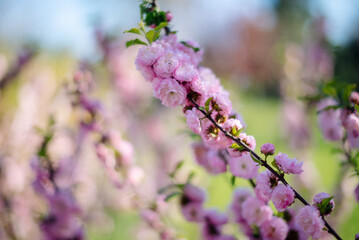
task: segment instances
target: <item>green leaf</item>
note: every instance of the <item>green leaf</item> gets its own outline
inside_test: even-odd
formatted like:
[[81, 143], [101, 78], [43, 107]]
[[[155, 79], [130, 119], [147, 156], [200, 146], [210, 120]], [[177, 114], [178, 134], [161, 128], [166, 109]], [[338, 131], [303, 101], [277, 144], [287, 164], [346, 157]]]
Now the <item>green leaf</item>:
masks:
[[246, 149], [244, 147], [237, 144], [238, 143], [233, 143], [229, 148], [238, 149], [236, 150], [242, 151]]
[[124, 32], [125, 33], [132, 33], [142, 35], [141, 31], [137, 28], [133, 28]]
[[211, 97], [207, 99], [205, 103], [205, 109], [207, 113], [209, 110], [209, 105], [210, 103], [213, 98], [214, 97]]
[[200, 51], [200, 48], [196, 47], [194, 47], [186, 42], [182, 41], [181, 42], [182, 44], [187, 47], [191, 48], [196, 52]]
[[275, 158], [271, 163], [272, 166], [280, 172], [281, 171], [279, 167], [276, 163], [276, 162]]
[[262, 162], [253, 156], [251, 152], [250, 155], [253, 161], [259, 164], [260, 165], [262, 165]]
[[203, 107], [199, 107], [200, 110], [206, 111], [207, 110]]
[[188, 175], [187, 180], [187, 181], [185, 182], [190, 183], [195, 175], [195, 172], [194, 171], [190, 171], [192, 172]]
[[338, 97], [338, 94], [337, 89], [330, 84], [326, 84], [328, 85], [324, 86], [323, 91], [326, 95], [336, 98]]
[[165, 200], [166, 202], [173, 198], [174, 197], [181, 195], [183, 194], [180, 192], [175, 192], [173, 193], [172, 193], [165, 198]]
[[177, 163], [175, 168], [172, 173], [169, 174], [170, 177], [174, 177], [178, 170], [183, 166], [184, 162], [183, 160]]
[[332, 105], [328, 106], [324, 108], [317, 111], [317, 114], [324, 112], [331, 109], [335, 109], [333, 110], [340, 108], [340, 106], [338, 105]]
[[162, 22], [153, 30], [159, 31], [165, 27], [169, 26], [168, 25], [168, 22]]
[[231, 185], [234, 186], [235, 184], [236, 176], [233, 175], [231, 178]]
[[142, 20], [138, 25], [139, 30], [144, 34], [146, 33], [145, 30], [145, 26]]
[[134, 39], [134, 40], [127, 41], [126, 43], [126, 47], [129, 47], [133, 45], [146, 45], [147, 47], [147, 43], [144, 42], [138, 39]]
[[155, 41], [153, 40], [155, 35], [156, 35], [156, 31], [155, 30], [151, 30], [146, 33], [146, 37], [149, 43], [151, 44], [151, 43]]
[[321, 214], [325, 215], [329, 214], [332, 210], [333, 206], [332, 205], [330, 202], [334, 197], [333, 196], [323, 199], [321, 203], [315, 204], [317, 205], [319, 210]]

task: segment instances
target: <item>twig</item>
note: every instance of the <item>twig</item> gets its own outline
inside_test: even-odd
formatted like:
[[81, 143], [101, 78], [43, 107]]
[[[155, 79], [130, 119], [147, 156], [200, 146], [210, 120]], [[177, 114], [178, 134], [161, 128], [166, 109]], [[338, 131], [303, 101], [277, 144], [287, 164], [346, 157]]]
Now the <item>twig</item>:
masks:
[[[255, 152], [252, 150], [238, 138], [235, 137], [231, 134], [223, 129], [207, 112], [200, 108], [200, 106], [190, 97], [187, 98], [193, 103], [197, 110], [199, 110], [205, 116], [227, 137], [231, 139], [244, 148], [244, 150], [248, 152], [256, 159], [261, 162], [261, 165], [265, 167], [267, 169], [274, 175], [285, 185], [286, 185], [290, 186], [293, 190], [295, 194], [295, 198], [299, 199], [304, 205], [310, 205], [289, 183], [285, 180], [284, 176], [281, 175], [276, 171], [265, 161]], [[322, 218], [329, 233], [336, 237], [336, 239], [341, 240], [343, 240], [328, 223], [325, 219], [323, 215], [321, 215]]]

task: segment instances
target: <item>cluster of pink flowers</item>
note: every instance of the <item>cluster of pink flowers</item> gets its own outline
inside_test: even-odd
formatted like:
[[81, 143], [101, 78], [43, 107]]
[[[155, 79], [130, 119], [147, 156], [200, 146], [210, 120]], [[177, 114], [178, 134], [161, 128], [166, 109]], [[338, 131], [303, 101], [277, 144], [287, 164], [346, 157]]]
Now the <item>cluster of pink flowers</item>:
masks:
[[[321, 193], [316, 195], [313, 200], [314, 204], [300, 208], [297, 213], [292, 209], [287, 208], [293, 201], [294, 197], [294, 193], [285, 189], [287, 187], [280, 183], [273, 191], [272, 196], [273, 194], [272, 200], [277, 210], [284, 213], [283, 218], [273, 216], [273, 211], [266, 203], [266, 201], [259, 198], [257, 192], [255, 191], [256, 195], [253, 195], [249, 189], [237, 189], [234, 193], [231, 207], [231, 211], [234, 215], [236, 222], [240, 224], [243, 231], [250, 239], [257, 239], [258, 234], [264, 239], [268, 240], [293, 239], [308, 239], [310, 236], [314, 239], [318, 239], [322, 236], [324, 224], [318, 209], [318, 204], [324, 199], [330, 196], [326, 193]], [[257, 226], [260, 232], [258, 233], [253, 226]], [[331, 201], [332, 206], [331, 211], [334, 207], [334, 202]]]
[[[359, 116], [356, 111], [353, 110], [337, 108], [338, 109], [325, 109], [331, 106], [338, 106], [338, 103], [332, 98], [328, 98], [321, 100], [318, 104], [318, 111], [320, 111], [318, 115], [318, 122], [323, 134], [326, 139], [333, 141], [337, 141], [341, 140], [344, 136], [344, 129], [347, 133], [347, 137], [349, 144], [351, 148], [359, 148]], [[358, 104], [359, 93], [355, 92], [352, 92], [350, 98], [351, 104]]]
[[222, 226], [228, 222], [228, 219], [226, 215], [220, 213], [213, 209], [205, 209], [204, 206], [205, 198], [205, 194], [203, 190], [190, 184], [186, 184], [183, 190], [183, 193], [180, 200], [181, 204], [181, 209], [184, 216], [188, 221], [192, 222], [196, 222], [201, 224], [202, 229], [202, 233], [203, 239], [212, 240], [233, 240], [236, 239], [232, 236], [226, 235], [222, 233]]
[[[231, 207], [234, 213], [236, 222], [240, 224], [244, 233], [252, 239], [258, 233], [263, 239], [274, 240], [283, 240], [292, 235], [303, 236], [298, 239], [306, 239], [310, 236], [316, 240], [322, 234], [323, 222], [317, 207], [325, 197], [321, 196], [316, 198], [315, 205], [302, 208], [297, 214], [291, 211], [291, 221], [286, 221], [278, 217], [274, 217], [268, 203], [271, 199], [275, 207], [280, 212], [289, 213], [289, 207], [294, 203], [295, 193], [290, 186], [280, 183], [278, 178], [268, 170], [258, 174], [259, 164], [252, 159], [251, 153], [245, 150], [234, 141], [226, 136], [219, 126], [229, 134], [240, 139], [250, 149], [254, 151], [256, 147], [255, 138], [243, 132], [244, 123], [241, 117], [233, 112], [228, 92], [224, 90], [216, 76], [207, 68], [197, 67], [202, 55], [202, 51], [197, 52], [192, 48], [177, 42], [176, 34], [171, 34], [151, 44], [140, 49], [136, 61], [136, 66], [146, 80], [152, 83], [155, 97], [161, 100], [164, 105], [172, 107], [182, 106], [189, 128], [201, 137], [202, 141], [192, 145], [197, 163], [204, 167], [210, 174], [219, 174], [227, 171], [227, 166], [233, 176], [249, 179], [256, 179], [255, 195], [246, 190], [236, 190]], [[184, 188], [181, 200], [181, 207], [184, 217], [189, 221], [203, 223], [203, 239], [228, 239], [222, 237], [221, 228], [228, 220], [216, 213], [204, 210], [205, 195], [201, 190], [187, 183]], [[303, 172], [302, 168], [303, 162], [289, 158], [287, 154], [279, 153], [273, 160], [280, 174], [299, 174]], [[266, 157], [274, 155], [275, 149], [274, 145], [267, 143], [261, 147], [261, 151]], [[201, 112], [193, 102], [206, 111], [217, 124], [217, 126]], [[253, 232], [253, 226], [259, 227], [260, 233]], [[191, 41], [192, 46], [199, 46]]]
[[[143, 169], [134, 164], [134, 149], [132, 144], [122, 138], [119, 132], [106, 130], [106, 118], [101, 103], [95, 99], [92, 99], [89, 94], [93, 84], [92, 77], [88, 71], [79, 71], [75, 74], [74, 81], [74, 85], [71, 90], [75, 95], [75, 99], [74, 104], [79, 106], [84, 111], [88, 113], [91, 117], [81, 121], [81, 126], [85, 135], [86, 134], [91, 133], [98, 134], [100, 140], [94, 143], [95, 152], [102, 163], [106, 171], [109, 178], [114, 185], [119, 188], [127, 184], [131, 185], [135, 185], [139, 184], [143, 177]], [[122, 174], [117, 170], [121, 169], [121, 173]]]

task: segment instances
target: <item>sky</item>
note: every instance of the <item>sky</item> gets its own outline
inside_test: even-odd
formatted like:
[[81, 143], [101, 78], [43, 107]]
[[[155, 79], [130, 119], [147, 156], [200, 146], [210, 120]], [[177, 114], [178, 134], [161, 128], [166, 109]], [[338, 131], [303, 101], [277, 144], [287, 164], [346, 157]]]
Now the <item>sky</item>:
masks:
[[[22, 0], [0, 0], [0, 41], [16, 46], [27, 40], [38, 43], [45, 48], [61, 50], [67, 50], [79, 57], [91, 56], [94, 52], [95, 44], [93, 37], [93, 29], [94, 23], [100, 20], [103, 27], [112, 33], [121, 34], [125, 30], [137, 25], [139, 18], [139, 0]], [[254, 16], [263, 9], [271, 10], [276, 2], [275, 0], [180, 0], [158, 0], [162, 9], [171, 9], [174, 15], [173, 24], [179, 32], [180, 36], [185, 39], [190, 38], [203, 42], [211, 39], [214, 34], [221, 34], [221, 30], [225, 29], [228, 23], [241, 17], [249, 18]], [[352, 35], [359, 30], [354, 28], [358, 26], [359, 18], [359, 0], [311, 0], [310, 5], [310, 12], [315, 15], [323, 15], [328, 19], [329, 29], [328, 36], [334, 44], [345, 44]]]

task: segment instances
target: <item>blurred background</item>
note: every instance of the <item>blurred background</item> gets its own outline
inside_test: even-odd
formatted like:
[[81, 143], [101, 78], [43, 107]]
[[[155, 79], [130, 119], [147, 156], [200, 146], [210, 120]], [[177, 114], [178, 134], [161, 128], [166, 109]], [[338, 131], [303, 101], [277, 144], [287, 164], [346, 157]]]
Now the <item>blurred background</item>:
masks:
[[[133, 64], [138, 47], [124, 49], [125, 42], [133, 37], [122, 32], [138, 25], [140, 17], [139, 8], [140, 0], [62, 0], [0, 0], [0, 177], [1, 195], [15, 203], [7, 211], [0, 207], [3, 220], [7, 214], [6, 222], [16, 222], [14, 229], [17, 239], [27, 239], [28, 233], [38, 236], [39, 232], [36, 222], [42, 212], [46, 212], [46, 204], [29, 188], [34, 178], [29, 162], [41, 143], [41, 138], [34, 128], [45, 128], [50, 115], [55, 116], [56, 125], [55, 137], [50, 148], [52, 159], [60, 159], [73, 155], [75, 138], [80, 118], [67, 96], [64, 86], [82, 65], [91, 72], [95, 86], [90, 95], [101, 102], [110, 126], [133, 145], [135, 161], [145, 173], [141, 182], [135, 187], [144, 199], [153, 199], [157, 190], [169, 182], [167, 175], [179, 161], [184, 160], [186, 164], [178, 179], [185, 178], [192, 168], [196, 171], [195, 183], [206, 188], [208, 192], [207, 206], [225, 211], [230, 203], [232, 188], [229, 175], [210, 176], [195, 163], [191, 149], [192, 140], [187, 132], [181, 110], [164, 108], [152, 96], [151, 85], [143, 80]], [[329, 219], [344, 239], [352, 239], [359, 230], [359, 205], [354, 201], [353, 191], [357, 182], [349, 170], [341, 167], [341, 156], [332, 151], [336, 144], [324, 141], [316, 122], [315, 110], [299, 99], [316, 93], [319, 83], [336, 78], [346, 82], [359, 83], [359, 0], [255, 0], [251, 1], [237, 0], [159, 0], [160, 8], [173, 13], [172, 29], [178, 31], [179, 40], [197, 40], [205, 51], [202, 65], [212, 68], [230, 93], [235, 110], [241, 113], [247, 125], [247, 133], [256, 137], [258, 146], [270, 141], [280, 151], [304, 161], [305, 172], [292, 182], [310, 200], [315, 193], [325, 191], [336, 196], [337, 208]], [[83, 211], [82, 217], [87, 239], [158, 239], [156, 233], [144, 223], [132, 204], [133, 190], [114, 188], [96, 158], [90, 138], [84, 141], [78, 164], [75, 195]], [[199, 231], [197, 225], [184, 222], [174, 198], [162, 220], [185, 239], [198, 239]], [[247, 186], [246, 182], [238, 181], [237, 186]]]

